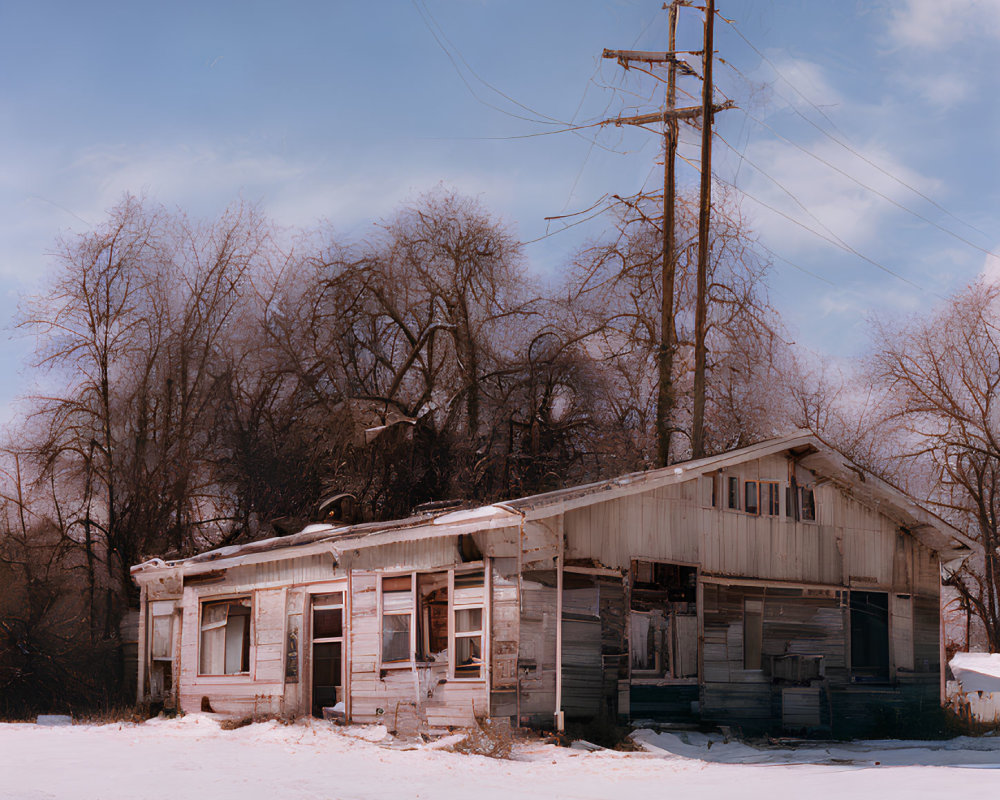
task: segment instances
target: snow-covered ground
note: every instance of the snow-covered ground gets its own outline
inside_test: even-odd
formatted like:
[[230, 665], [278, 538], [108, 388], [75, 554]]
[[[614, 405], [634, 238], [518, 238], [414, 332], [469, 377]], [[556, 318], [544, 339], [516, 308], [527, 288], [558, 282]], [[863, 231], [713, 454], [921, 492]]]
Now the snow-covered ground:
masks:
[[645, 752], [628, 753], [559, 747], [532, 741], [520, 744], [509, 762], [443, 751], [448, 740], [414, 746], [391, 739], [381, 727], [332, 728], [327, 722], [306, 721], [287, 727], [271, 721], [225, 732], [207, 715], [190, 715], [175, 720], [153, 720], [141, 725], [118, 724], [45, 727], [32, 724], [0, 724], [0, 797], [33, 800], [44, 798], [205, 798], [209, 800], [262, 800], [330, 798], [468, 800], [547, 798], [638, 800], [738, 797], [742, 800], [789, 798], [950, 798], [996, 797], [1000, 784], [1000, 737], [961, 738], [945, 742], [892, 741], [762, 749], [699, 734], [635, 733]]

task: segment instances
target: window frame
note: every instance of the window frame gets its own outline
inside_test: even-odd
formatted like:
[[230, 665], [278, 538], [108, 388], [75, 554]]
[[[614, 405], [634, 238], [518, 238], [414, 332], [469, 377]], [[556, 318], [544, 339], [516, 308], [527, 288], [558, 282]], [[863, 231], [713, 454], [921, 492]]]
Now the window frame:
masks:
[[781, 485], [780, 481], [762, 480], [758, 482], [758, 515], [769, 517], [781, 517]]
[[739, 476], [728, 475], [726, 482], [726, 510], [737, 511], [742, 511], [740, 499], [740, 480]]
[[[308, 683], [305, 690], [308, 692], [310, 712], [313, 708], [316, 682], [315, 665], [315, 644], [340, 644], [340, 687], [346, 712], [350, 702], [347, 685], [349, 677], [349, 604], [350, 593], [346, 584], [340, 583], [332, 586], [312, 586], [306, 594], [305, 613], [306, 611], [309, 654], [308, 665]], [[336, 637], [316, 637], [315, 614], [317, 610], [337, 610], [341, 611], [341, 635]], [[317, 603], [317, 598], [340, 594], [340, 603]], [[299, 650], [303, 649], [300, 643]]]
[[[798, 501], [798, 508], [797, 521], [815, 524], [817, 521], [817, 509], [815, 495], [815, 491], [814, 487], [801, 486], [797, 487]], [[809, 499], [808, 507], [811, 513], [807, 517], [806, 512], [807, 505], [806, 500], [807, 496]]]
[[[457, 567], [378, 574], [378, 619], [379, 643], [378, 662], [381, 670], [404, 669], [414, 669], [418, 666], [427, 667], [441, 663], [416, 659], [421, 646], [417, 641], [418, 619], [420, 612], [417, 587], [419, 576], [446, 573], [448, 590], [448, 647], [447, 680], [459, 682], [483, 682], [489, 680], [489, 649], [491, 578], [488, 559], [478, 562], [471, 562]], [[405, 660], [384, 661], [383, 619], [386, 614], [383, 597], [383, 581], [387, 578], [401, 578], [410, 577], [411, 597], [409, 610], [403, 611], [389, 611], [388, 615], [408, 615], [410, 619], [410, 633], [409, 658]], [[479, 677], [456, 675], [457, 658], [456, 639], [470, 639], [479, 638], [481, 664]], [[475, 602], [463, 601], [456, 604], [455, 585], [455, 575], [479, 572], [483, 575], [482, 589], [479, 600]], [[481, 628], [474, 631], [456, 632], [455, 619], [456, 610], [481, 610]]]
[[[742, 483], [744, 488], [743, 495], [745, 513], [752, 516], [760, 516], [760, 482], [756, 480], [746, 480]], [[751, 497], [751, 487], [753, 487], [752, 494], [755, 502], [752, 510], [748, 501]]]
[[[255, 660], [255, 592], [237, 593], [218, 596], [199, 597], [198, 618], [197, 678], [253, 680], [253, 676]], [[232, 673], [222, 672], [202, 672], [202, 663], [204, 648], [204, 614], [206, 606], [218, 603], [230, 603], [242, 600], [249, 600], [249, 610], [247, 626], [248, 630], [245, 636], [248, 640], [247, 655], [247, 669]], [[225, 659], [225, 652], [223, 648], [223, 662]]]
[[[415, 647], [416, 627], [414, 623], [416, 616], [416, 571], [407, 573], [394, 573], [378, 574], [378, 623], [379, 663], [382, 669], [406, 668], [412, 666], [415, 662]], [[386, 661], [384, 652], [385, 648], [385, 642], [384, 617], [388, 616], [409, 616], [408, 636], [409, 640], [408, 659]], [[410, 579], [410, 606], [408, 610], [385, 610], [385, 596], [384, 582], [388, 579], [408, 578]]]

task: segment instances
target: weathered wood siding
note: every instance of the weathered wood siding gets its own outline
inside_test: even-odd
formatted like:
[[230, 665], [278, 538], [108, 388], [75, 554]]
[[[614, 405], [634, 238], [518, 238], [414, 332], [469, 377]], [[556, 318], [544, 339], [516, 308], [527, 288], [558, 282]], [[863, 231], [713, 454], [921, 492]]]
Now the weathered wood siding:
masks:
[[[855, 500], [829, 481], [815, 486], [816, 521], [795, 521], [787, 516], [785, 491], [792, 468], [788, 459], [780, 455], [752, 461], [721, 472], [718, 477], [718, 507], [711, 507], [701, 478], [567, 511], [564, 520], [567, 562], [595, 560], [605, 567], [627, 570], [632, 559], [638, 558], [699, 565], [704, 574], [834, 586], [845, 585], [890, 591], [936, 593], [938, 581], [936, 556], [883, 514]], [[780, 515], [754, 515], [726, 508], [726, 479], [739, 477], [741, 506], [744, 480], [773, 481], [780, 483]], [[798, 479], [805, 485], [812, 479], [799, 468]]]

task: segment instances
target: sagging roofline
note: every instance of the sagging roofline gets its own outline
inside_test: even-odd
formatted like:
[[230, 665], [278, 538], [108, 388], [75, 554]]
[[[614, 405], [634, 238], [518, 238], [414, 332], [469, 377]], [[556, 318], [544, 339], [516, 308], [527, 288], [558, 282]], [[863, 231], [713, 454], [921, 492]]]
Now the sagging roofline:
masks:
[[169, 560], [154, 558], [133, 566], [130, 571], [136, 580], [165, 569], [191, 573], [328, 552], [335, 560], [345, 551], [389, 544], [395, 541], [423, 539], [515, 527], [527, 520], [544, 519], [577, 508], [681, 482], [751, 460], [785, 452], [799, 460], [804, 467], [822, 475], [861, 502], [887, 514], [929, 548], [950, 559], [963, 557], [976, 547], [976, 542], [935, 514], [925, 509], [901, 490], [860, 467], [809, 431], [803, 430], [733, 451], [652, 470], [630, 473], [610, 479], [478, 507], [414, 516], [403, 519], [336, 527], [324, 524], [309, 525], [297, 534], [211, 550], [185, 559]]

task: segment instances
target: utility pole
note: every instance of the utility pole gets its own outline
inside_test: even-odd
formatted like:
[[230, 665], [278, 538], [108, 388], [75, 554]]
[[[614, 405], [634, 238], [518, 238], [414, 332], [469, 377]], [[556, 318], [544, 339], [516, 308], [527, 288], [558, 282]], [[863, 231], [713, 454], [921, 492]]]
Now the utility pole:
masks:
[[[657, 467], [668, 466], [672, 429], [672, 412], [675, 405], [672, 380], [674, 344], [674, 291], [676, 267], [675, 235], [675, 160], [679, 130], [677, 119], [664, 122], [664, 185], [661, 282], [661, 333], [658, 354], [658, 387], [656, 421], [657, 445]], [[676, 50], [676, 35], [678, 8], [682, 0], [673, 0], [670, 6], [668, 21], [668, 51], [672, 53]], [[675, 59], [669, 62], [666, 96], [666, 110], [675, 109], [677, 68]]]
[[657, 444], [657, 466], [666, 466], [669, 462], [673, 411], [676, 404], [672, 378], [674, 356], [676, 255], [675, 232], [675, 158], [679, 135], [678, 121], [702, 119], [702, 165], [699, 222], [699, 250], [696, 312], [694, 402], [692, 433], [692, 455], [696, 458], [703, 455], [703, 434], [705, 395], [708, 235], [711, 200], [710, 163], [712, 121], [716, 112], [733, 107], [731, 101], [718, 105], [713, 103], [712, 70], [712, 34], [714, 19], [714, 0], [707, 0], [703, 57], [703, 100], [700, 106], [676, 108], [676, 86], [678, 70], [685, 76], [700, 77], [687, 63], [677, 57], [676, 31], [679, 6], [690, 6], [690, 0], [672, 0], [669, 6], [669, 29], [668, 52], [656, 52], [604, 49], [603, 58], [615, 58], [625, 70], [632, 61], [668, 65], [667, 90], [663, 112], [604, 120], [604, 124], [643, 126], [662, 121], [664, 128], [664, 181], [661, 280], [660, 339], [657, 352], [658, 378], [656, 422]]
[[709, 252], [709, 229], [711, 202], [711, 158], [713, 114], [712, 110], [713, 90], [712, 68], [713, 60], [713, 36], [715, 9], [715, 0], [706, 0], [703, 57], [703, 104], [701, 158], [701, 172], [697, 280], [694, 390], [692, 428], [692, 459], [698, 459], [704, 455], [704, 419], [706, 394], [705, 377], [707, 355], [706, 338], [707, 316], [707, 272]]

